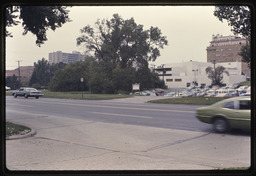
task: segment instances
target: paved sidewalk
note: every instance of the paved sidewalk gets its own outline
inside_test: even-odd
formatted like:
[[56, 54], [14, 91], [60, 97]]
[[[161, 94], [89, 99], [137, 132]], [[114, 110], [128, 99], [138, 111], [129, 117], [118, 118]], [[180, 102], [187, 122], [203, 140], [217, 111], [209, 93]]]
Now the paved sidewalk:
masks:
[[[189, 131], [132, 125], [97, 122], [79, 119], [73, 119], [62, 117], [56, 117], [52, 116], [34, 120], [30, 119], [23, 119], [22, 122], [32, 126], [37, 130], [37, 135], [32, 137], [18, 140], [10, 140], [6, 141], [6, 150], [7, 168], [11, 170], [209, 170], [221, 168], [238, 167], [250, 167], [250, 137], [227, 135], [222, 135], [205, 132]], [[233, 148], [223, 147], [228, 145]], [[16, 122], [22, 121], [18, 119]]]

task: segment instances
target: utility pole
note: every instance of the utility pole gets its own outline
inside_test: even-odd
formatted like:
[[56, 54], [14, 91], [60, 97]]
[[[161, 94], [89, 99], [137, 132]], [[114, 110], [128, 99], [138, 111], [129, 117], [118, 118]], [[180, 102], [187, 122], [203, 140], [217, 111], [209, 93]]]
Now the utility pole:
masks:
[[18, 73], [19, 75], [18, 74], [19, 78], [19, 84], [20, 82], [20, 62], [22, 62], [22, 60], [19, 60], [15, 62], [18, 62]]

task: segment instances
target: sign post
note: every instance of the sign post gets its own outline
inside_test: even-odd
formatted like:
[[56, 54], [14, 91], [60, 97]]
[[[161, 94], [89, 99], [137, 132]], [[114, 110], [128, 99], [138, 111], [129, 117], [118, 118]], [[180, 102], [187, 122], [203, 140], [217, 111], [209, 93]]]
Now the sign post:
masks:
[[134, 91], [138, 90], [136, 91], [140, 91], [140, 83], [134, 83], [136, 84], [132, 84], [132, 90]]
[[83, 98], [83, 86], [84, 78], [80, 78], [80, 82], [82, 83], [82, 100]]

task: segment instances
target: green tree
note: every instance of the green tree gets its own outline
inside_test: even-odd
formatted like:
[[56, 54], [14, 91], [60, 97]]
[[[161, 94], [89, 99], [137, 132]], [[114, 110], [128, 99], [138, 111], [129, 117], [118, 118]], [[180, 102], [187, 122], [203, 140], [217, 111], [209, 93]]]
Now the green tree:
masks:
[[95, 56], [99, 62], [111, 63], [112, 69], [119, 65], [121, 69], [128, 67], [138, 67], [143, 66], [145, 62], [151, 61], [155, 61], [160, 55], [160, 49], [163, 49], [164, 45], [167, 45], [168, 43], [165, 36], [162, 36], [161, 30], [156, 27], [152, 27], [148, 30], [143, 30], [143, 25], [137, 25], [133, 18], [126, 20], [122, 19], [118, 14], [114, 14], [112, 19], [108, 20], [104, 19], [95, 23], [95, 28], [93, 28], [88, 25], [84, 27], [81, 31], [82, 35], [77, 38], [77, 46], [83, 45], [89, 50], [94, 51]]
[[50, 82], [49, 89], [53, 91], [75, 91], [88, 90], [88, 86], [86, 85], [87, 81], [85, 79], [83, 83], [80, 82], [81, 78], [86, 78], [85, 71], [88, 70], [88, 66], [83, 62], [82, 61], [78, 62], [66, 65], [66, 66], [61, 69], [57, 70]]
[[64, 68], [67, 64], [62, 62], [58, 62], [60, 63], [55, 63], [51, 65], [50, 66], [50, 80], [52, 78], [57, 70]]
[[249, 69], [250, 67], [251, 69], [251, 48], [249, 43], [247, 41], [246, 45], [242, 46], [240, 52], [238, 53], [242, 58], [242, 62], [248, 63], [247, 64]]
[[14, 74], [12, 75], [14, 76], [6, 78], [6, 86], [10, 87], [13, 91], [14, 90], [20, 88], [20, 86], [21, 86], [17, 76]]
[[[17, 20], [18, 16], [22, 21], [22, 25], [24, 30], [23, 35], [25, 35], [29, 32], [30, 32], [35, 35], [36, 35], [36, 44], [39, 46], [45, 42], [46, 40], [47, 42], [46, 32], [49, 28], [54, 31], [55, 31], [56, 28], [60, 27], [65, 23], [70, 21], [70, 20], [68, 15], [69, 11], [65, 9], [68, 7], [62, 6], [9, 6], [7, 7], [6, 8], [6, 27], [11, 27], [16, 25], [21, 22]], [[7, 29], [6, 32], [6, 36], [12, 37], [12, 35]]]
[[208, 79], [209, 77], [212, 81], [212, 85], [217, 85], [222, 86], [223, 84], [223, 73], [227, 74], [228, 75], [229, 75], [228, 70], [227, 72], [223, 66], [218, 66], [215, 68], [213, 68], [209, 66], [210, 67], [207, 67], [205, 71], [206, 71], [207, 76], [208, 74]]
[[127, 68], [121, 69], [120, 66], [117, 66], [113, 71], [113, 82], [115, 86], [115, 93], [118, 93], [119, 91], [130, 92], [132, 91], [132, 84], [135, 83], [136, 75], [136, 70], [133, 68]]
[[[109, 93], [111, 94], [120, 92], [118, 91], [126, 92], [130, 92], [132, 89], [132, 83], [141, 82], [142, 88], [152, 88], [156, 87], [163, 88], [164, 84], [155, 73], [152, 73], [147, 67], [141, 68], [137, 70], [134, 68], [121, 68], [120, 66], [116, 66], [115, 69], [111, 70], [109, 69], [108, 65], [97, 62], [93, 57], [87, 57], [85, 61], [81, 61], [76, 63], [69, 64], [61, 69], [57, 70], [51, 80], [50, 84], [49, 89], [53, 91], [81, 91], [83, 85], [83, 90], [88, 91], [88, 90], [92, 93]], [[82, 84], [80, 81], [80, 77], [84, 78], [84, 82]]]
[[81, 36], [77, 38], [77, 45], [80, 46], [80, 45], [84, 46], [89, 50], [94, 52], [95, 61], [93, 68], [94, 72], [91, 76], [90, 82], [93, 92], [102, 93], [116, 93], [120, 90], [125, 91], [131, 91], [132, 82], [133, 83], [140, 81], [142, 86], [149, 87], [154, 87], [155, 78], [148, 69], [148, 61], [155, 61], [160, 55], [160, 49], [163, 49], [168, 43], [165, 36], [162, 36], [161, 30], [156, 27], [152, 27], [148, 30], [144, 30], [142, 25], [136, 24], [133, 18], [126, 20], [122, 19], [118, 14], [114, 14], [110, 20], [102, 19], [104, 20], [97, 20], [94, 28], [88, 25], [81, 29]]
[[220, 21], [227, 20], [229, 26], [233, 27], [232, 28], [231, 30], [235, 33], [238, 33], [246, 37], [250, 37], [251, 33], [251, 14], [250, 10], [248, 6], [216, 6], [214, 12], [214, 14]]
[[243, 36], [247, 38], [247, 43], [244, 47], [243, 45], [239, 54], [241, 57], [242, 55], [242, 61], [248, 64], [249, 69], [250, 68], [251, 62], [250, 44], [251, 36], [251, 12], [249, 6], [216, 6], [214, 12], [214, 14], [220, 21], [227, 20], [228, 24], [228, 25], [232, 27], [231, 31], [235, 33], [241, 34]]
[[144, 66], [146, 67], [139, 68], [136, 72], [136, 83], [140, 83], [140, 86], [141, 90], [149, 89], [154, 88], [166, 88], [164, 81], [160, 80], [159, 75], [151, 71], [148, 67]]
[[34, 62], [34, 70], [31, 77], [29, 84], [29, 86], [33, 86], [31, 85], [36, 84], [42, 87], [48, 87], [50, 80], [51, 77], [50, 72], [50, 65], [48, 61], [44, 58], [41, 59], [43, 60], [38, 60], [38, 63]]

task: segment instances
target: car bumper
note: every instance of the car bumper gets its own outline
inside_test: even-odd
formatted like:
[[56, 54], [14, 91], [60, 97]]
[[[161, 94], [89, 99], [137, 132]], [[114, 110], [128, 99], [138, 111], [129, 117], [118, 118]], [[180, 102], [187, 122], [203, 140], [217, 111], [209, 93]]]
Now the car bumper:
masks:
[[210, 118], [206, 116], [196, 115], [196, 118], [200, 121], [206, 123], [211, 124], [211, 119]]

